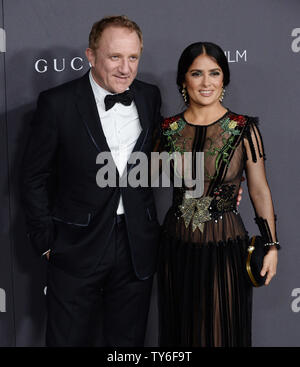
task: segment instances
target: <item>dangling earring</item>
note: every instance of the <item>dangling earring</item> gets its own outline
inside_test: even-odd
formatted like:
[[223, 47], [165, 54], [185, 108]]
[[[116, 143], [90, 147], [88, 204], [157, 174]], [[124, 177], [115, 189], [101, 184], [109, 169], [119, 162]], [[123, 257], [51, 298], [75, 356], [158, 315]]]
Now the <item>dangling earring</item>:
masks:
[[185, 87], [182, 87], [181, 93], [185, 103], [186, 105], [188, 100], [187, 94], [187, 91]]
[[226, 88], [222, 87], [222, 91], [220, 97], [219, 96], [219, 100], [222, 104], [222, 102], [224, 98], [225, 93], [225, 89]]

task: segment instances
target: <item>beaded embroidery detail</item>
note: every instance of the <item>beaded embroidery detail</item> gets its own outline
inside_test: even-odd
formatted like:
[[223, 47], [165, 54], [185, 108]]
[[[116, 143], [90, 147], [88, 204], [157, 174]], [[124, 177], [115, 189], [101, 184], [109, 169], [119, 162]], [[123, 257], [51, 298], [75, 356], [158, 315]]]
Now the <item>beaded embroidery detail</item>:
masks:
[[216, 188], [212, 196], [214, 197], [206, 196], [199, 198], [189, 198], [185, 196], [183, 198], [182, 203], [179, 207], [186, 229], [191, 223], [193, 232], [198, 228], [203, 233], [204, 223], [211, 220], [217, 221], [220, 217], [222, 220], [222, 216], [224, 212], [232, 211], [236, 212], [236, 199], [233, 195], [235, 187], [235, 185], [221, 185], [220, 187]]

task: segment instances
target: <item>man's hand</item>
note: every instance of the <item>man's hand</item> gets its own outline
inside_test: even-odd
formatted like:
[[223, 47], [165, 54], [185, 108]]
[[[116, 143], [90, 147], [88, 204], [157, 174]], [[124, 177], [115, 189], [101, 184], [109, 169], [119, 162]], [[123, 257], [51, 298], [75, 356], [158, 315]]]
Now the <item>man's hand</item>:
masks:
[[50, 256], [50, 251], [52, 250], [48, 250], [45, 254], [45, 255], [47, 259], [48, 261]]

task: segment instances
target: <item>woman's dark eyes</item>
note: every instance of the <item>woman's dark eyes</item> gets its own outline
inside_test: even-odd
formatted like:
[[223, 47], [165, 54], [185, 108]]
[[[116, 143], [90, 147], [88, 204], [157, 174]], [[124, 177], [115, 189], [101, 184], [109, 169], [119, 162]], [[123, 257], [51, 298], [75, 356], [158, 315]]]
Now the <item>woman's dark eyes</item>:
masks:
[[[211, 72], [210, 75], [213, 76], [219, 76], [220, 74], [220, 72], [218, 71], [213, 71], [215, 72]], [[194, 72], [190, 75], [195, 76], [201, 76], [203, 73], [199, 71], [200, 72]]]

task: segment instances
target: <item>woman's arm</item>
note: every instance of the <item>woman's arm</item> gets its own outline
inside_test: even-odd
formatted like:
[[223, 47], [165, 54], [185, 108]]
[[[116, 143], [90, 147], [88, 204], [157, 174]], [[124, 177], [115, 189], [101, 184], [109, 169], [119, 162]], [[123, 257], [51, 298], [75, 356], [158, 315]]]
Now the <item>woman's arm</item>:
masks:
[[265, 169], [262, 139], [256, 124], [251, 124], [251, 128], [249, 128], [248, 136], [244, 140], [244, 145], [247, 157], [245, 168], [249, 195], [256, 214], [256, 221], [258, 225], [265, 242], [270, 244], [274, 243], [274, 245], [268, 245], [269, 250], [264, 259], [263, 268], [261, 274], [263, 277], [267, 272], [267, 278], [265, 284], [268, 285], [276, 272], [278, 258], [277, 253], [277, 244], [276, 228], [274, 210], [270, 189], [267, 181]]

